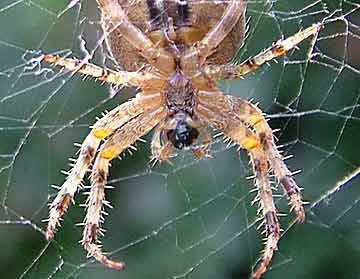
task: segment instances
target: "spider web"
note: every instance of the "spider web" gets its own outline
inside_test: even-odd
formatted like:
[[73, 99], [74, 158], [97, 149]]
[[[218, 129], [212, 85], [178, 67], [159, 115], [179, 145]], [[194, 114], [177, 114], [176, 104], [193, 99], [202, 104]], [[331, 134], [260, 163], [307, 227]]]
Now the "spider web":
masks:
[[[89, 131], [89, 127], [102, 112], [113, 108], [135, 94], [133, 90], [114, 91], [94, 81], [38, 63], [42, 53], [57, 53], [64, 56], [83, 58], [91, 57], [91, 62], [101, 65], [108, 63], [101, 44], [102, 37], [95, 1], [2, 0], [0, 6], [0, 232], [0, 273], [6, 278], [135, 278], [248, 278], [262, 248], [262, 237], [256, 228], [256, 206], [250, 206], [255, 193], [250, 191], [254, 187], [246, 153], [217, 140], [211, 146], [212, 160], [195, 161], [189, 152], [180, 152], [167, 164], [152, 168], [149, 164], [149, 144], [137, 144], [138, 151], [131, 156], [127, 152], [112, 164], [109, 184], [116, 187], [106, 193], [114, 208], [109, 210], [104, 227], [108, 230], [102, 239], [104, 250], [110, 252], [112, 258], [126, 261], [127, 269], [121, 273], [107, 269], [88, 258], [80, 243], [82, 227], [78, 225], [83, 219], [84, 188], [75, 196], [76, 203], [68, 211], [54, 241], [47, 243], [44, 236], [45, 220], [48, 214], [48, 204], [56, 193], [49, 185], [62, 183], [64, 176], [58, 171], [67, 168], [69, 157], [73, 157], [77, 149], [73, 144], [82, 140]], [[225, 93], [252, 99], [267, 113], [272, 127], [281, 129], [276, 135], [285, 155], [295, 155], [287, 163], [292, 170], [301, 169], [295, 180], [304, 188], [303, 196], [310, 203], [306, 206], [307, 218], [304, 225], [296, 225], [292, 214], [279, 218], [284, 231], [277, 252], [264, 278], [359, 278], [360, 236], [360, 150], [357, 144], [360, 137], [360, 5], [356, 0], [322, 1], [312, 0], [280, 1], [249, 1], [247, 13], [249, 23], [246, 41], [235, 59], [240, 61], [257, 53], [272, 43], [316, 22], [323, 22], [324, 26], [316, 40], [308, 40], [282, 58], [270, 63], [244, 79], [220, 84]], [[287, 202], [280, 191], [275, 190], [276, 203], [280, 213], [288, 213]]]

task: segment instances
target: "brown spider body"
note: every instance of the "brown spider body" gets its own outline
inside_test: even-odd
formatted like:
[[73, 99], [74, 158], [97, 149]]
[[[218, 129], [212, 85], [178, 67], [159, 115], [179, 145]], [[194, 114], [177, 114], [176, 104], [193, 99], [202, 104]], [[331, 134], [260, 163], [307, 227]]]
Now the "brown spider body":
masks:
[[[226, 8], [229, 4], [225, 2], [221, 3], [214, 1], [187, 1], [165, 0], [157, 1], [153, 0], [137, 1], [118, 0], [117, 2], [122, 6], [130, 22], [150, 38], [151, 42], [168, 52], [168, 60], [173, 60], [173, 63], [167, 63], [171, 68], [167, 69], [166, 80], [164, 87], [160, 89], [164, 96], [168, 114], [164, 127], [166, 127], [165, 136], [178, 149], [188, 147], [194, 143], [199, 134], [195, 126], [201, 125], [198, 118], [194, 113], [196, 94], [199, 89], [216, 87], [216, 81], [204, 75], [193, 75], [193, 68], [182, 67], [183, 61], [196, 43], [202, 40], [212, 27], [219, 22]], [[147, 62], [131, 43], [122, 35], [121, 27], [114, 26], [107, 18], [106, 12], [102, 17], [104, 31], [110, 33], [106, 41], [110, 53], [125, 70], [138, 70], [147, 65]], [[245, 29], [245, 10], [244, 8], [232, 29], [207, 59], [208, 63], [221, 65], [230, 61], [243, 41]], [[204, 147], [194, 146], [193, 151], [195, 156], [201, 158], [205, 156], [206, 151]], [[165, 157], [159, 154], [156, 159], [165, 160]], [[209, 135], [204, 135], [208, 141]]]
[[[201, 40], [210, 29], [219, 22], [228, 3], [228, 2], [191, 0], [187, 1], [165, 0], [160, 1], [152, 0], [137, 1], [131, 0], [116, 0], [124, 9], [130, 21], [150, 38], [154, 44], [158, 44], [173, 53], [174, 48], [174, 44], [179, 52], [183, 52], [185, 48], [189, 48], [195, 43]], [[128, 42], [119, 29], [115, 28], [107, 38], [107, 43], [112, 55], [125, 70], [134, 71], [147, 64], [147, 62], [132, 44]], [[236, 25], [221, 43], [217, 49], [208, 59], [212, 64], [223, 64], [229, 62], [239, 48], [243, 41], [245, 30], [245, 10]], [[110, 30], [114, 27], [110, 22], [104, 19], [103, 29]], [[169, 38], [165, 36], [169, 30], [173, 30], [173, 37]], [[172, 40], [171, 45], [168, 39]]]
[[141, 89], [135, 98], [116, 107], [93, 125], [92, 130], [81, 145], [80, 154], [68, 176], [50, 207], [50, 214], [46, 236], [52, 239], [61, 218], [91, 165], [91, 189], [89, 195], [82, 242], [89, 255], [110, 268], [123, 269], [125, 264], [109, 260], [98, 245], [98, 235], [101, 231], [103, 208], [107, 203], [105, 199], [105, 187], [109, 170], [109, 163], [142, 136], [155, 128], [151, 144], [152, 160], [162, 162], [167, 160], [174, 149], [190, 148], [196, 158], [201, 159], [207, 155], [211, 137], [208, 131], [209, 126], [221, 132], [227, 141], [233, 141], [248, 152], [253, 168], [258, 194], [255, 199], [259, 204], [259, 215], [264, 225], [267, 238], [263, 255], [253, 274], [253, 278], [259, 278], [266, 270], [276, 249], [281, 233], [269, 179], [269, 172], [273, 173], [286, 195], [298, 221], [303, 222], [305, 217], [300, 190], [275, 145], [272, 131], [261, 111], [254, 105], [240, 98], [223, 94], [217, 86], [217, 80], [238, 78], [254, 71], [266, 62], [283, 55], [309, 36], [316, 36], [321, 25], [315, 24], [284, 40], [279, 40], [270, 48], [238, 65], [227, 64], [242, 43], [244, 37], [246, 0], [213, 1], [177, 0], [97, 0], [110, 56], [125, 70], [104, 69], [86, 62], [45, 54], [42, 60], [81, 74], [88, 75], [117, 86], [135, 86]]

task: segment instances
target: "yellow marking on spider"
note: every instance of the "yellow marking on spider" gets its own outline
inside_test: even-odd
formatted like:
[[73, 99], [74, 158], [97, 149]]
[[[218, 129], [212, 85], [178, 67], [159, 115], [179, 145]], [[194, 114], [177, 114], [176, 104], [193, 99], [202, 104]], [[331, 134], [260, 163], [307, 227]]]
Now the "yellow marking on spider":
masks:
[[257, 142], [256, 138], [250, 137], [246, 137], [248, 138], [243, 139], [240, 143], [241, 146], [247, 150], [250, 150], [258, 146], [258, 140]]
[[109, 82], [107, 83], [116, 84], [121, 84], [122, 81], [122, 77], [119, 75], [114, 74], [114, 73], [109, 70], [107, 70], [107, 72], [103, 75], [98, 78], [99, 80]]
[[59, 57], [55, 55], [44, 55], [43, 58], [43, 60], [49, 63], [56, 63], [59, 59]]
[[109, 136], [110, 135], [110, 131], [106, 129], [102, 128], [98, 128], [94, 130], [94, 136], [99, 139], [103, 139]]
[[110, 76], [109, 74], [109, 78], [112, 78], [114, 80], [114, 84], [121, 84], [122, 80], [123, 80], [121, 76], [119, 75], [115, 75], [111, 74]]
[[120, 152], [116, 149], [115, 149], [110, 148], [106, 149], [102, 151], [100, 156], [102, 156], [100, 157], [107, 160], [111, 160], [116, 157], [119, 153]]
[[263, 117], [258, 115], [253, 115], [251, 116], [247, 119], [247, 120], [251, 126], [254, 126], [260, 123], [263, 119]]

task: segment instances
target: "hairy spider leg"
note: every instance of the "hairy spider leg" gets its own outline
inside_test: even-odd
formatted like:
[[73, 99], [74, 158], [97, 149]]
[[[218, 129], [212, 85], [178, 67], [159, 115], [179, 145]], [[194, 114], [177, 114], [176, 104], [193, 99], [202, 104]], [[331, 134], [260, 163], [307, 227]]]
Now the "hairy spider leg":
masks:
[[173, 152], [174, 148], [173, 144], [165, 137], [163, 137], [164, 143], [162, 143], [162, 134], [163, 130], [165, 127], [165, 121], [164, 121], [158, 125], [155, 129], [152, 140], [151, 145], [151, 153], [152, 153], [150, 161], [151, 161], [153, 166], [158, 162], [161, 163], [167, 161], [172, 152]]
[[160, 93], [142, 92], [137, 95], [134, 99], [123, 104], [117, 107], [96, 122], [91, 131], [82, 144], [80, 150], [79, 155], [66, 180], [60, 189], [57, 195], [51, 204], [47, 228], [46, 237], [49, 240], [53, 238], [57, 227], [60, 223], [60, 219], [68, 207], [70, 202], [73, 198], [77, 189], [82, 182], [84, 176], [88, 170], [93, 160], [101, 141], [113, 133], [117, 129], [129, 121], [139, 116], [138, 115], [161, 105], [163, 101], [161, 97]]
[[233, 110], [237, 115], [239, 119], [255, 132], [260, 141], [262, 147], [267, 156], [267, 159], [270, 163], [271, 168], [283, 190], [286, 194], [292, 209], [294, 209], [297, 217], [297, 221], [300, 223], [304, 222], [305, 214], [301, 197], [301, 189], [296, 183], [292, 176], [292, 172], [287, 167], [275, 144], [272, 130], [265, 119], [261, 110], [251, 103], [238, 97], [227, 95], [229, 96], [224, 96], [229, 104], [231, 104]]
[[110, 260], [103, 253], [98, 244], [98, 234], [102, 233], [100, 224], [104, 221], [102, 217], [104, 213], [103, 205], [109, 204], [105, 199], [105, 190], [107, 178], [109, 171], [109, 164], [111, 160], [118, 156], [126, 149], [130, 146], [139, 138], [155, 127], [158, 123], [164, 119], [166, 115], [166, 110], [161, 106], [149, 112], [142, 113], [131, 119], [114, 132], [104, 143], [101, 147], [95, 160], [91, 175], [91, 188], [88, 199], [86, 203], [87, 211], [86, 216], [84, 221], [85, 225], [83, 235], [82, 243], [84, 247], [88, 252], [88, 256], [92, 256], [98, 261], [109, 268], [121, 270], [124, 268], [124, 263]]
[[271, 261], [274, 253], [277, 249], [277, 244], [280, 237], [280, 226], [278, 221], [276, 209], [273, 199], [271, 185], [268, 176], [269, 166], [266, 154], [262, 149], [262, 145], [260, 145], [248, 150], [255, 175], [256, 185], [258, 189], [259, 207], [258, 213], [264, 220], [266, 237], [265, 248], [261, 258], [252, 276], [253, 279], [258, 279], [266, 270]]
[[311, 36], [315, 36], [315, 39], [320, 30], [322, 25], [321, 23], [317, 23], [285, 39], [277, 41], [273, 46], [267, 49], [253, 57], [248, 59], [244, 62], [239, 65], [206, 65], [204, 71], [208, 76], [214, 79], [218, 80], [233, 79], [237, 79], [258, 69], [263, 64], [283, 55], [290, 50], [296, 47], [300, 43]]
[[114, 0], [97, 0], [98, 5], [102, 12], [104, 16], [105, 20], [109, 20], [113, 26], [112, 30], [107, 30], [108, 33], [113, 32], [116, 28], [129, 43], [131, 43], [148, 62], [164, 74], [169, 76], [175, 69], [175, 61], [173, 56], [169, 52], [164, 49], [160, 47], [155, 46], [153, 42], [138, 28], [129, 20], [123, 8], [119, 5], [118, 1]]
[[[228, 103], [232, 105], [232, 109], [238, 116], [240, 121], [246, 124], [256, 135], [259, 141], [256, 147], [252, 148], [248, 151], [250, 155], [255, 176], [256, 184], [258, 188], [258, 195], [255, 200], [259, 200], [261, 213], [260, 216], [264, 216], [265, 226], [267, 238], [262, 258], [253, 275], [254, 279], [260, 278], [267, 268], [273, 256], [275, 250], [277, 250], [277, 245], [280, 235], [280, 228], [276, 214], [276, 210], [271, 192], [271, 187], [268, 176], [269, 166], [288, 197], [291, 209], [295, 209], [298, 223], [304, 222], [305, 214], [301, 198], [300, 189], [293, 178], [291, 173], [283, 161], [282, 157], [278, 151], [274, 142], [273, 132], [261, 112], [257, 107], [249, 102], [233, 96], [225, 96]], [[229, 137], [236, 141], [232, 136]]]
[[74, 73], [78, 73], [87, 76], [91, 76], [95, 78], [100, 81], [106, 82], [115, 86], [140, 87], [144, 89], [153, 88], [163, 88], [164, 82], [162, 78], [152, 73], [144, 71], [129, 72], [127, 71], [116, 71], [98, 66], [93, 64], [87, 63], [81, 60], [73, 58], [63, 58], [57, 55], [47, 54], [43, 56], [42, 60], [50, 64], [56, 65], [68, 70]]
[[259, 278], [265, 271], [270, 262], [277, 247], [277, 243], [280, 237], [280, 228], [273, 199], [271, 187], [268, 175], [271, 167], [281, 184], [284, 177], [279, 175], [286, 173], [285, 179], [291, 180], [293, 189], [291, 193], [287, 192], [293, 207], [298, 206], [297, 215], [298, 221], [303, 221], [304, 215], [300, 194], [300, 190], [292, 178], [290, 173], [285, 164], [280, 165], [281, 157], [277, 150], [273, 141], [272, 131], [266, 122], [259, 109], [250, 103], [233, 96], [225, 96], [219, 91], [213, 91], [199, 91], [197, 95], [197, 103], [195, 111], [199, 117], [224, 134], [228, 141], [233, 141], [249, 153], [255, 175], [255, 179], [258, 190], [258, 194], [254, 201], [260, 201], [259, 214], [264, 219], [265, 229], [267, 237], [263, 254], [260, 262], [253, 274], [254, 279]]
[[[291, 205], [295, 209], [299, 223], [305, 218], [301, 200], [300, 191], [275, 146], [271, 129], [259, 110], [251, 104], [235, 97], [225, 96], [215, 88], [195, 93], [196, 104], [194, 110], [202, 122], [207, 122], [215, 128], [223, 132], [228, 139], [234, 141], [248, 151], [254, 171], [260, 205], [259, 214], [264, 218], [267, 240], [262, 258], [253, 275], [257, 279], [264, 273], [275, 251], [280, 235], [280, 230], [268, 176], [268, 172], [272, 170], [287, 194]], [[150, 108], [131, 106], [124, 111], [120, 109], [125, 115], [122, 124], [117, 123], [117, 118], [108, 118], [109, 123], [97, 123], [81, 147], [80, 155], [68, 177], [51, 206], [47, 237], [52, 239], [58, 223], [90, 165], [102, 140], [106, 139], [99, 152], [92, 170], [91, 181], [92, 186], [87, 204], [88, 208], [82, 242], [89, 254], [108, 267], [118, 269], [124, 269], [124, 263], [109, 260], [102, 252], [99, 246], [97, 237], [101, 230], [103, 206], [107, 204], [105, 200], [105, 187], [110, 161], [128, 147], [139, 137], [163, 121], [166, 116], [166, 110], [161, 95], [144, 94], [140, 97]], [[115, 30], [123, 35], [128, 42], [133, 45], [152, 66], [161, 72], [162, 77], [145, 71], [133, 72], [113, 71], [80, 61], [45, 54], [43, 60], [52, 64], [58, 65], [75, 72], [93, 76], [99, 79], [116, 85], [137, 86], [160, 92], [167, 78], [175, 69], [175, 59], [169, 52], [155, 44], [139, 29], [130, 22], [126, 15], [126, 10], [115, 0], [96, 0], [104, 16], [103, 20], [111, 22], [109, 30], [104, 31], [109, 33]], [[207, 33], [203, 39], [189, 49], [179, 60], [185, 74], [191, 76], [196, 75], [201, 66], [201, 72], [207, 74], [206, 78], [210, 81], [240, 77], [255, 70], [264, 63], [284, 54], [309, 36], [316, 36], [322, 24], [314, 25], [284, 40], [280, 40], [271, 48], [262, 52], [238, 66], [202, 66], [224, 38], [228, 35], [239, 20], [245, 17], [246, 1], [231, 0], [226, 9], [221, 20]], [[153, 140], [153, 155], [159, 150], [163, 158], [167, 158], [172, 150], [161, 151], [161, 130], [159, 125]], [[156, 105], [156, 101], [149, 101], [155, 96], [161, 104]], [[210, 85], [200, 79], [196, 84]], [[105, 116], [102, 120], [107, 121]], [[197, 151], [193, 150], [195, 156]]]
[[212, 138], [207, 128], [203, 123], [199, 123], [199, 127], [197, 127], [198, 133], [199, 131], [199, 136], [198, 143], [195, 145], [191, 147], [192, 154], [194, 155], [196, 159], [200, 160], [205, 158], [207, 157], [211, 158], [211, 156], [209, 153], [209, 148], [212, 141]]
[[247, 1], [245, 0], [231, 0], [226, 9], [221, 19], [205, 36], [201, 41], [197, 43], [191, 48], [181, 57], [181, 61], [180, 63], [181, 67], [187, 74], [191, 76], [196, 74], [200, 65], [204, 64], [206, 62], [206, 58], [210, 56], [214, 52], [216, 48], [232, 30], [240, 18], [241, 16], [245, 16], [246, 5]]

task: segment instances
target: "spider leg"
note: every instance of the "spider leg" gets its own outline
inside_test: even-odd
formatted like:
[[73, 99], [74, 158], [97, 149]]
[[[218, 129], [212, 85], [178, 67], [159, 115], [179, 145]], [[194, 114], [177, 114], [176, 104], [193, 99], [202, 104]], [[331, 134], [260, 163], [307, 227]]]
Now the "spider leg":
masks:
[[143, 57], [148, 60], [148, 62], [159, 70], [164, 73], [172, 73], [175, 68], [175, 62], [173, 56], [168, 52], [162, 48], [156, 47], [152, 41], [138, 28], [129, 20], [124, 10], [118, 2], [114, 0], [97, 0], [98, 5], [102, 12], [104, 16], [105, 20], [109, 20], [112, 24], [112, 28], [107, 32], [111, 32], [116, 29], [130, 43], [137, 49], [138, 49]]
[[212, 141], [211, 135], [210, 134], [206, 126], [201, 123], [201, 122], [197, 120], [197, 125], [195, 126], [197, 129], [199, 133], [199, 139], [197, 140], [197, 144], [193, 145], [191, 148], [191, 150], [195, 158], [199, 160], [203, 159], [207, 157], [212, 157], [209, 153], [209, 147]]
[[90, 257], [91, 255], [98, 261], [107, 267], [120, 270], [124, 268], [124, 264], [121, 262], [116, 262], [109, 259], [102, 253], [101, 249], [98, 245], [98, 235], [101, 231], [100, 225], [103, 221], [102, 214], [104, 213], [103, 206], [109, 203], [105, 201], [105, 190], [107, 178], [109, 171], [109, 162], [116, 157], [133, 143], [140, 137], [148, 132], [162, 120], [166, 115], [166, 111], [161, 107], [149, 112], [140, 114], [130, 120], [121, 127], [112, 135], [107, 139], [100, 149], [93, 166], [91, 177], [91, 190], [86, 204], [87, 208], [87, 213], [85, 219], [85, 225], [83, 235], [82, 244], [88, 252]]
[[152, 161], [154, 166], [157, 162], [163, 163], [161, 162], [165, 162], [168, 159], [172, 152], [174, 148], [174, 147], [171, 142], [165, 139], [165, 143], [163, 144], [162, 145], [161, 139], [161, 135], [163, 130], [165, 126], [165, 123], [163, 122], [156, 127], [152, 140], [151, 144], [151, 148], [152, 156], [150, 161]]
[[271, 261], [274, 253], [277, 249], [277, 244], [280, 237], [280, 226], [277, 217], [276, 208], [274, 204], [270, 182], [268, 176], [268, 162], [265, 153], [260, 146], [259, 147], [255, 147], [248, 151], [250, 155], [254, 173], [255, 173], [255, 179], [258, 190], [259, 208], [258, 214], [264, 219], [266, 238], [265, 248], [261, 259], [252, 276], [253, 279], [258, 279], [266, 270]]
[[301, 190], [293, 178], [291, 172], [287, 167], [275, 144], [271, 127], [269, 126], [260, 109], [251, 103], [238, 97], [230, 96], [225, 96], [228, 102], [232, 104], [232, 109], [237, 115], [239, 119], [255, 132], [266, 155], [272, 169], [279, 183], [286, 194], [292, 209], [294, 209], [297, 217], [297, 221], [300, 223], [304, 222], [305, 214], [301, 197]]
[[204, 71], [208, 76], [212, 78], [217, 80], [232, 79], [237, 79], [256, 70], [265, 63], [270, 61], [280, 56], [282, 56], [288, 51], [295, 47], [304, 40], [311, 36], [316, 36], [320, 30], [322, 25], [319, 22], [285, 39], [277, 41], [273, 46], [267, 49], [239, 65], [206, 65]]
[[132, 86], [144, 88], [154, 88], [156, 87], [161, 88], [164, 83], [159, 76], [148, 72], [140, 72], [116, 71], [109, 69], [103, 68], [93, 64], [86, 63], [83, 61], [77, 59], [67, 58], [62, 58], [56, 55], [51, 55], [47, 54], [43, 56], [43, 61], [55, 65], [62, 67], [75, 73], [79, 73], [87, 76], [91, 76], [101, 81], [117, 86], [123, 86], [132, 87]]
[[271, 185], [268, 177], [269, 163], [277, 178], [287, 193], [291, 204], [295, 209], [298, 221], [302, 222], [305, 216], [301, 201], [300, 190], [283, 161], [275, 146], [271, 129], [262, 115], [260, 110], [253, 105], [236, 97], [230, 96], [225, 96], [219, 91], [199, 91], [197, 97], [196, 112], [199, 117], [223, 133], [230, 140], [234, 141], [249, 153], [255, 176], [256, 183], [258, 190], [258, 195], [256, 199], [260, 201], [260, 208], [259, 213], [263, 217], [267, 236], [264, 252], [260, 262], [253, 274], [253, 278], [259, 278], [266, 270], [277, 248], [277, 243], [280, 237], [280, 228], [272, 195]]
[[[277, 250], [277, 243], [280, 237], [280, 227], [276, 215], [276, 211], [271, 192], [271, 188], [268, 177], [269, 165], [286, 194], [292, 209], [294, 209], [299, 223], [304, 222], [305, 214], [301, 197], [301, 191], [293, 178], [289, 169], [288, 169], [276, 147], [272, 131], [260, 110], [254, 105], [249, 102], [233, 96], [225, 96], [232, 109], [239, 118], [239, 120], [255, 133], [258, 139], [258, 143], [248, 151], [251, 158], [259, 193], [260, 209], [264, 217], [267, 239], [263, 256], [253, 275], [253, 278], [260, 278], [262, 274], [266, 271], [275, 250]], [[231, 136], [232, 139], [236, 141], [236, 136]]]
[[206, 34], [204, 38], [186, 53], [184, 55], [181, 59], [181, 68], [186, 72], [195, 74], [198, 70], [199, 64], [203, 64], [207, 58], [214, 52], [216, 48], [231, 31], [242, 16], [243, 20], [243, 26], [245, 26], [245, 20], [246, 0], [231, 0], [226, 9], [220, 21]]
[[[294, 209], [297, 216], [297, 220], [300, 224], [304, 221], [305, 215], [300, 194], [301, 190], [293, 178], [290, 170], [288, 169], [275, 145], [272, 131], [259, 108], [249, 102], [233, 96], [225, 96], [219, 91], [212, 92], [206, 91], [199, 91], [198, 96], [199, 100], [199, 106], [204, 112], [210, 114], [206, 117], [211, 117], [212, 121], [219, 127], [219, 130], [223, 130], [226, 123], [233, 120], [240, 122], [257, 137], [247, 135], [244, 131], [241, 135], [241, 142], [238, 138], [236, 142], [246, 149], [254, 144], [260, 144], [266, 154], [266, 157], [278, 181], [287, 195], [290, 205]], [[231, 133], [236, 132], [236, 129], [225, 135], [236, 141]], [[202, 106], [203, 102], [207, 106]], [[254, 140], [258, 141], [254, 143]]]
[[85, 174], [88, 170], [92, 162], [101, 141], [113, 133], [115, 130], [145, 111], [161, 105], [162, 101], [160, 93], [152, 93], [145, 92], [141, 93], [138, 93], [134, 99], [123, 104], [117, 107], [96, 122], [91, 131], [82, 144], [80, 149], [80, 153], [75, 163], [66, 180], [60, 189], [57, 195], [51, 204], [46, 235], [47, 241], [53, 238], [57, 227], [60, 223], [60, 219], [68, 207], [70, 202], [73, 198], [78, 187], [80, 185]]

